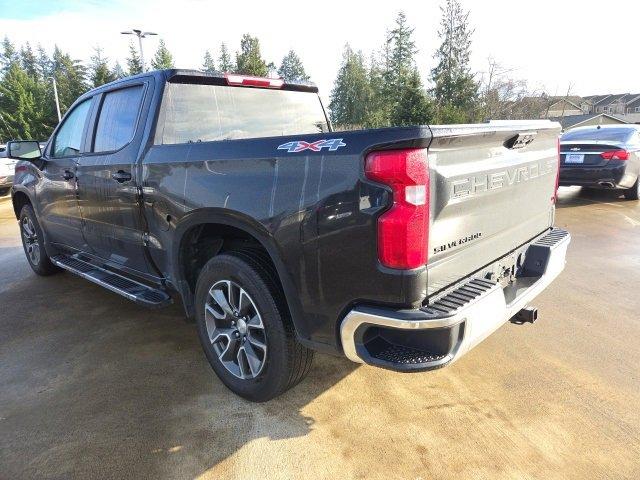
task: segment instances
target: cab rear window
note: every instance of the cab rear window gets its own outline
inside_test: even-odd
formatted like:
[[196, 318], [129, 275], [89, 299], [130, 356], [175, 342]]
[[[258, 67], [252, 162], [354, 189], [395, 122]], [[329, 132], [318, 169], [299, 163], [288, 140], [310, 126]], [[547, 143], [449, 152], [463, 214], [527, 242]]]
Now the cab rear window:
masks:
[[213, 85], [168, 83], [165, 89], [161, 113], [155, 140], [155, 144], [177, 144], [204, 141], [214, 141], [318, 133], [328, 131], [328, 126], [320, 100], [316, 93], [296, 91]]

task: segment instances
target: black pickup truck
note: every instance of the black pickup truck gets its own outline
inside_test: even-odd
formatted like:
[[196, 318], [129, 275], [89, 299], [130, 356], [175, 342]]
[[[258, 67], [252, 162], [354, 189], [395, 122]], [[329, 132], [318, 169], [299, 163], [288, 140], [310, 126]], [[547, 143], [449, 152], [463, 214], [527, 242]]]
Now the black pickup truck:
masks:
[[49, 275], [64, 269], [148, 307], [162, 307], [175, 300], [183, 303], [187, 318], [194, 319], [207, 358], [220, 379], [235, 393], [254, 401], [266, 401], [298, 383], [309, 370], [314, 350], [345, 354], [349, 359], [398, 371], [421, 371], [442, 367], [457, 359], [508, 320], [533, 321], [538, 312], [527, 305], [563, 270], [569, 233], [553, 227], [558, 173], [558, 124], [546, 121], [489, 123], [476, 125], [424, 126], [341, 132], [333, 131], [314, 85], [227, 74], [213, 75], [187, 70], [163, 70], [122, 79], [86, 93], [75, 102], [42, 151], [37, 142], [21, 141], [8, 144], [8, 157], [17, 159], [12, 199], [28, 261], [36, 274]]

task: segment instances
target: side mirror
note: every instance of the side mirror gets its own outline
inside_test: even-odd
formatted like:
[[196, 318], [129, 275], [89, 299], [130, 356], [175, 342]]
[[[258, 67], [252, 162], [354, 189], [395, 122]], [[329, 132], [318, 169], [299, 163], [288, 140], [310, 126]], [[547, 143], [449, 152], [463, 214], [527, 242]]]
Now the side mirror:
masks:
[[35, 141], [12, 141], [7, 144], [7, 157], [13, 159], [31, 161], [40, 159], [42, 155], [39, 142]]

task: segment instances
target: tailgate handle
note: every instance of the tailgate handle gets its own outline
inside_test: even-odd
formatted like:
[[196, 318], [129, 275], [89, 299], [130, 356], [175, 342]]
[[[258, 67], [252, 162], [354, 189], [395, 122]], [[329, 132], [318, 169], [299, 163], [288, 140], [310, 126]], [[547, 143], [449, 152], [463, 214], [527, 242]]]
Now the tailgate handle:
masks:
[[504, 146], [509, 149], [517, 149], [525, 147], [531, 143], [532, 143], [534, 139], [537, 134], [534, 130], [530, 132], [523, 132], [519, 133], [508, 139], [504, 142]]
[[123, 171], [124, 170], [118, 170], [118, 171], [112, 174], [112, 178], [118, 182], [119, 183], [123, 183], [131, 180], [133, 178], [132, 177], [131, 173]]

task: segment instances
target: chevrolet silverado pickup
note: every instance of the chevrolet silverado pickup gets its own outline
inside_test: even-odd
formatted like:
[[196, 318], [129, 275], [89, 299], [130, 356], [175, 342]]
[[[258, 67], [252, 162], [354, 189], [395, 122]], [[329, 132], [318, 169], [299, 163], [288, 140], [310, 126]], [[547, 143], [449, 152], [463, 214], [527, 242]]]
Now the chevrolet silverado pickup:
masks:
[[12, 200], [28, 262], [37, 275], [49, 275], [64, 269], [147, 307], [161, 307], [175, 301], [182, 303], [187, 318], [194, 320], [205, 355], [222, 382], [235, 393], [254, 401], [267, 401], [297, 384], [309, 371], [314, 351], [341, 353], [351, 360], [402, 372], [431, 370], [453, 363], [507, 321], [531, 322], [538, 313], [529, 303], [563, 270], [570, 235], [554, 226], [558, 168], [558, 124], [547, 121], [498, 122], [473, 125], [421, 126], [340, 132], [332, 130], [315, 85], [244, 76], [171, 69], [146, 73], [113, 82], [84, 94], [71, 107], [42, 151], [37, 142], [18, 141], [8, 144], [8, 156], [17, 160]]

